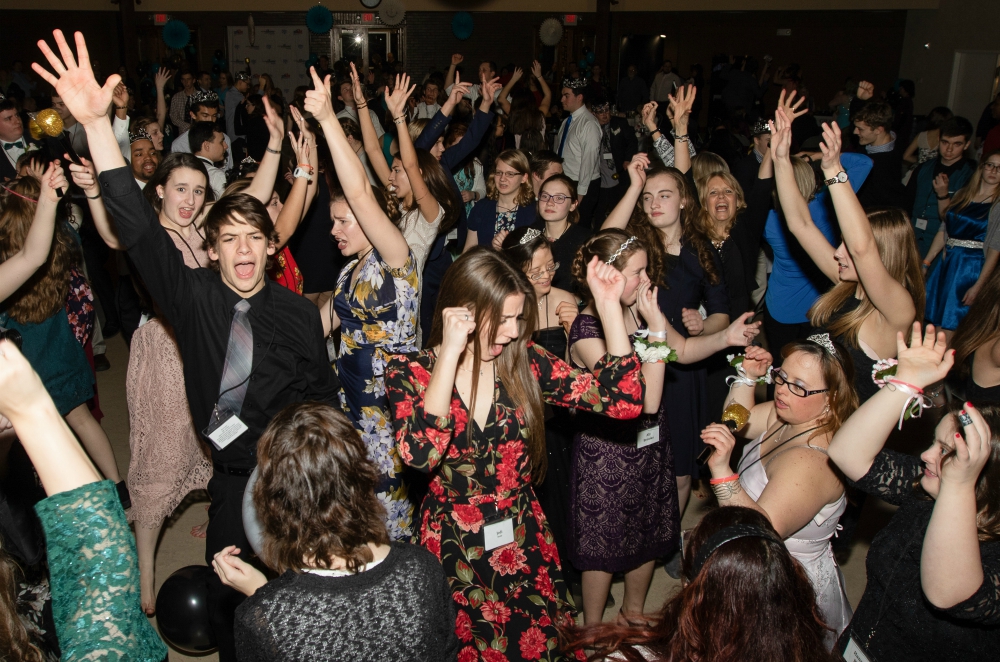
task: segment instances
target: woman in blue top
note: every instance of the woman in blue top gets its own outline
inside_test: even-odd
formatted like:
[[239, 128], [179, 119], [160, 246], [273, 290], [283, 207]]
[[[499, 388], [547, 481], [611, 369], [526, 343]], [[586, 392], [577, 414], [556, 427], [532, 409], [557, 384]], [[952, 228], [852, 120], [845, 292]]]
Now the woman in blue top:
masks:
[[[769, 213], [763, 235], [773, 251], [773, 268], [769, 278], [765, 298], [764, 328], [772, 347], [782, 347], [788, 343], [806, 338], [814, 332], [808, 317], [808, 311], [819, 297], [829, 286], [829, 280], [815, 265], [805, 250], [789, 229], [778, 202]], [[833, 247], [837, 242], [837, 228], [827, 188], [816, 193], [816, 179], [812, 166], [800, 158], [792, 156], [791, 161], [799, 191], [808, 202], [808, 209], [815, 226]], [[872, 161], [864, 155], [849, 153], [842, 155], [842, 163], [849, 177], [850, 185], [856, 193], [872, 168]], [[774, 359], [780, 367], [780, 354]]]
[[498, 250], [508, 232], [518, 228], [532, 225], [536, 219], [536, 209], [534, 192], [530, 179], [530, 163], [522, 151], [512, 149], [501, 152], [496, 158], [494, 171], [487, 184], [487, 198], [476, 203], [468, 219], [468, 231], [463, 252], [477, 245], [492, 246]]

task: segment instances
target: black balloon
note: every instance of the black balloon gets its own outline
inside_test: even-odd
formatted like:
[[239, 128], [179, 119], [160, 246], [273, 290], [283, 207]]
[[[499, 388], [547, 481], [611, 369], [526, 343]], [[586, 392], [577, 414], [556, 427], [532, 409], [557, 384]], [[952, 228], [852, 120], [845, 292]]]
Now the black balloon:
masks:
[[220, 49], [217, 49], [214, 53], [214, 58], [220, 59], [220, 60], [224, 58], [225, 56], [224, 52]]
[[172, 646], [185, 653], [204, 654], [216, 648], [216, 639], [209, 620], [208, 601], [208, 582], [213, 580], [214, 572], [209, 566], [192, 565], [177, 570], [162, 584], [156, 599], [156, 616], [161, 636]]

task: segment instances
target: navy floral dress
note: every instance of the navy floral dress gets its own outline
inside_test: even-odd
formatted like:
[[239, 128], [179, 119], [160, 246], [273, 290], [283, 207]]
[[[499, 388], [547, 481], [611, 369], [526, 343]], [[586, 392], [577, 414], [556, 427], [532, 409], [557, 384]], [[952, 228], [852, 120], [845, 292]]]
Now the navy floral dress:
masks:
[[412, 252], [402, 268], [394, 269], [386, 264], [375, 249], [366, 256], [356, 281], [351, 285], [351, 276], [358, 260], [353, 260], [342, 269], [334, 295], [334, 308], [341, 322], [341, 341], [337, 368], [342, 387], [340, 396], [343, 407], [364, 441], [369, 457], [377, 466], [380, 476], [376, 494], [387, 510], [387, 526], [391, 539], [407, 540], [412, 532], [413, 507], [408, 498], [407, 487], [401, 476], [404, 470], [395, 446], [383, 379], [387, 359], [393, 353], [415, 351], [418, 277]]
[[[571, 624], [575, 609], [563, 582], [560, 557], [550, 528], [533, 489], [526, 423], [500, 379], [494, 384], [493, 405], [484, 429], [470, 419], [469, 411], [455, 390], [448, 417], [434, 417], [424, 411], [424, 395], [437, 359], [432, 348], [409, 355], [391, 357], [386, 372], [386, 386], [393, 413], [397, 446], [404, 463], [433, 476], [421, 509], [415, 541], [439, 556], [449, 580], [457, 610], [456, 633], [463, 645], [458, 661], [561, 660], [556, 626]], [[639, 360], [634, 354], [623, 357], [604, 356], [592, 373], [572, 367], [534, 343], [528, 343], [529, 360], [544, 401], [549, 405], [586, 410], [619, 419], [632, 419], [641, 413], [644, 388]], [[483, 528], [494, 514], [513, 519], [514, 541], [486, 551]], [[470, 441], [466, 426], [473, 425]]]

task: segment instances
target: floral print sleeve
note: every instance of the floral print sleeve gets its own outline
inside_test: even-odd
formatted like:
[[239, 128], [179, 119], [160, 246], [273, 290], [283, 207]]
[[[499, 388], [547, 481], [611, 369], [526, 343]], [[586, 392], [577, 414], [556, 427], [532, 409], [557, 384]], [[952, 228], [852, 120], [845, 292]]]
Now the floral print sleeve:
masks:
[[528, 350], [533, 374], [538, 382], [545, 402], [552, 405], [590, 411], [617, 419], [634, 419], [642, 412], [645, 385], [641, 372], [641, 363], [634, 353], [619, 358], [608, 354], [597, 363], [593, 372], [573, 367], [537, 344], [529, 343]]
[[397, 445], [405, 463], [421, 471], [430, 472], [440, 464], [453, 436], [465, 430], [466, 417], [464, 412], [455, 406], [455, 399], [448, 417], [430, 416], [424, 409], [424, 395], [430, 380], [430, 372], [424, 364], [430, 358], [425, 352], [416, 354], [392, 356], [388, 361], [385, 374], [386, 391], [389, 398]]
[[869, 471], [854, 484], [858, 489], [878, 497], [893, 505], [900, 506], [914, 498], [914, 484], [920, 477], [922, 470], [922, 464], [919, 458], [889, 450], [883, 450], [876, 456]]

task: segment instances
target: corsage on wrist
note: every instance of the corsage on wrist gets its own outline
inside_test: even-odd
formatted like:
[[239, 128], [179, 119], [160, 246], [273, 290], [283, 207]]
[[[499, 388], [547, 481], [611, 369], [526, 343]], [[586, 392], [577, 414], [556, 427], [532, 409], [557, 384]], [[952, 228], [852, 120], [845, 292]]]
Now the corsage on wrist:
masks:
[[727, 355], [729, 365], [736, 368], [737, 375], [727, 377], [726, 380], [727, 385], [741, 384], [752, 387], [758, 384], [771, 384], [773, 380], [771, 376], [771, 367], [769, 367], [766, 373], [762, 376], [755, 379], [750, 377], [746, 372], [742, 364], [745, 358], [743, 354]]
[[900, 414], [897, 428], [901, 429], [903, 422], [912, 418], [921, 418], [922, 411], [933, 406], [932, 400], [921, 388], [895, 378], [899, 362], [893, 358], [878, 360], [873, 367], [872, 376], [873, 381], [880, 389], [888, 385], [890, 390], [897, 390], [909, 395]]
[[665, 339], [665, 332], [651, 332], [645, 329], [637, 330], [633, 345], [635, 352], [643, 363], [666, 363], [678, 360], [677, 352], [668, 345]]

